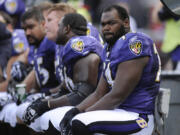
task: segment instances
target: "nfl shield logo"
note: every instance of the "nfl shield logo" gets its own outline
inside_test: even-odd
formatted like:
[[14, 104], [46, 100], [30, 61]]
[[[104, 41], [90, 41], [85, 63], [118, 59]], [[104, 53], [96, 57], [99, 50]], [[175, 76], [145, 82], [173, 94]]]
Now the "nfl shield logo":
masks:
[[84, 44], [83, 41], [77, 41], [75, 42], [71, 45], [72, 49], [73, 49], [78, 52], [82, 52], [84, 48]]
[[139, 41], [135, 41], [131, 43], [130, 43], [129, 47], [131, 51], [132, 52], [136, 55], [140, 55], [140, 54], [142, 51], [142, 43]]

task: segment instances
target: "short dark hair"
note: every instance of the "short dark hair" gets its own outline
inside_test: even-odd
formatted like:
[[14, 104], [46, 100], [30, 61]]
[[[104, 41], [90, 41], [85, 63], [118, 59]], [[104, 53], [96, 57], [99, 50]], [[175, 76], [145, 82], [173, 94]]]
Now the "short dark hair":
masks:
[[32, 18], [39, 22], [44, 21], [44, 19], [43, 15], [41, 11], [38, 7], [31, 7], [33, 8], [29, 8], [22, 16], [21, 19], [22, 23], [26, 21], [28, 19]]
[[127, 17], [129, 20], [129, 16], [128, 13], [126, 9], [119, 5], [112, 5], [108, 7], [103, 10], [103, 12], [107, 12], [112, 10], [115, 9], [118, 13], [120, 19], [125, 20]]
[[85, 18], [81, 15], [77, 13], [68, 13], [70, 14], [66, 14], [64, 17], [63, 22], [64, 26], [68, 26], [68, 24], [71, 28], [72, 32], [78, 35], [86, 35], [87, 29], [87, 22]]

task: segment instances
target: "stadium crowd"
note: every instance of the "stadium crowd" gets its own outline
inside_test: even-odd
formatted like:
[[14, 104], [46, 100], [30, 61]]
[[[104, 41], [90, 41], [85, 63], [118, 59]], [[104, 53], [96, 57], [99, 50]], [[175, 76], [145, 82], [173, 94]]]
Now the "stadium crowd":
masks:
[[[161, 47], [163, 39], [155, 38], [148, 32], [142, 29], [142, 27], [148, 27], [153, 31], [162, 31], [164, 25], [159, 21], [165, 21], [172, 18], [179, 24], [178, 19], [172, 17], [161, 19], [165, 14], [161, 4], [151, 9], [152, 18], [151, 23], [138, 23], [132, 13], [130, 1], [114, 0], [110, 4], [106, 4], [109, 0], [101, 1], [99, 0], [95, 3], [89, 0], [79, 1], [67, 0], [61, 1], [55, 0], [51, 1], [37, 0], [32, 1], [14, 0], [5, 0], [0, 3], [0, 133], [7, 135], [18, 135], [25, 134], [30, 135], [39, 134], [52, 135], [50, 134], [73, 135], [108, 134], [113, 135], [128, 134], [137, 135], [151, 135], [154, 129], [154, 111], [155, 101], [160, 85], [160, 78], [161, 68], [167, 69], [178, 69], [178, 62], [180, 57], [177, 57], [180, 43], [177, 40], [175, 47], [165, 55]], [[171, 60], [171, 68], [167, 66], [169, 60]], [[169, 58], [164, 60], [164, 55]], [[161, 66], [161, 60], [165, 63]], [[159, 56], [158, 52], [163, 55]]]

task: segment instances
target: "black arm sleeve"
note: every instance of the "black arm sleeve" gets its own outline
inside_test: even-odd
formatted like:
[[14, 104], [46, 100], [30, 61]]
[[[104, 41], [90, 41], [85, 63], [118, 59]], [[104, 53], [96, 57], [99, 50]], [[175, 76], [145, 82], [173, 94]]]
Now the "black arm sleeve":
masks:
[[66, 96], [68, 97], [68, 98], [71, 105], [74, 106], [80, 103], [81, 102], [88, 96], [93, 92], [94, 92], [95, 88], [95, 87], [89, 84], [84, 82], [80, 82], [80, 83], [75, 84], [74, 91]]

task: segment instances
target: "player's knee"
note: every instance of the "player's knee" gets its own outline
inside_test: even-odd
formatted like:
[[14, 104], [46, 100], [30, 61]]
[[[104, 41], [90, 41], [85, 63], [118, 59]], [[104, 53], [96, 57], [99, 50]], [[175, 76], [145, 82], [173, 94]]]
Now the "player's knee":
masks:
[[91, 134], [86, 125], [81, 122], [82, 121], [77, 120], [73, 120], [72, 123], [72, 130], [74, 135], [91, 135]]

